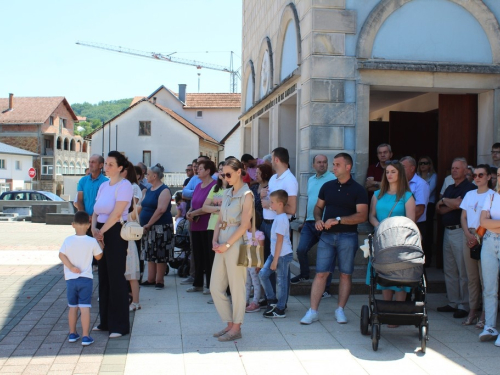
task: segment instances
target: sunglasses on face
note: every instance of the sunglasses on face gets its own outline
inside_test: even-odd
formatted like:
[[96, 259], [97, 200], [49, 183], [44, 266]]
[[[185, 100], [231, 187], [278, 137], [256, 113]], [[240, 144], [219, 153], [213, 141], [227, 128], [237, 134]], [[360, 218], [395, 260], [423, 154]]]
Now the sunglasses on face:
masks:
[[389, 161], [385, 161], [385, 165], [395, 165], [400, 163], [400, 161], [398, 160], [387, 160]]
[[418, 165], [429, 165], [430, 163], [431, 162], [426, 162], [422, 161], [418, 163], [420, 164]]
[[231, 178], [232, 174], [230, 173], [221, 173], [221, 176], [225, 178]]
[[192, 171], [192, 169], [187, 169], [184, 171], [188, 172]]
[[472, 176], [474, 179], [478, 177], [481, 178], [482, 178], [487, 175], [484, 173], [477, 173], [479, 174], [474, 173], [473, 175], [472, 173]]

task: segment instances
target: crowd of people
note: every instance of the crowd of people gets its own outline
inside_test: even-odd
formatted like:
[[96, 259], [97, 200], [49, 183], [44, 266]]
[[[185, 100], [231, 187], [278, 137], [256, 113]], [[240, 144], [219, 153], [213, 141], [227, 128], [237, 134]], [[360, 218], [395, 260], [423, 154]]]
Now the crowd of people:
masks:
[[[179, 284], [189, 286], [185, 292], [209, 295], [225, 327], [212, 335], [220, 341], [230, 341], [242, 337], [241, 328], [246, 313], [262, 312], [265, 318], [285, 318], [290, 285], [310, 281], [308, 252], [317, 244], [316, 272], [311, 288], [310, 307], [299, 323], [311, 324], [319, 319], [318, 309], [322, 299], [330, 297], [331, 277], [337, 265], [339, 272], [338, 305], [334, 313], [337, 324], [348, 323], [344, 310], [351, 292], [355, 255], [358, 248], [358, 225], [367, 221], [377, 230], [380, 222], [389, 217], [404, 216], [415, 222], [421, 233], [426, 268], [433, 264], [434, 218], [436, 212], [443, 225], [443, 262], [448, 304], [437, 309], [441, 312], [452, 312], [455, 318], [465, 318], [463, 325], [474, 325], [481, 330], [480, 341], [497, 338], [496, 323], [500, 251], [500, 200], [498, 184], [491, 184], [500, 160], [500, 142], [492, 147], [493, 166], [482, 164], [472, 168], [463, 157], [453, 160], [450, 176], [445, 179], [441, 193], [437, 196], [437, 174], [431, 158], [405, 156], [394, 161], [390, 144], [380, 144], [377, 149], [378, 163], [369, 166], [364, 187], [352, 178], [353, 158], [345, 152], [334, 155], [331, 172], [327, 156], [318, 153], [312, 160], [313, 175], [308, 179], [305, 220], [299, 227], [300, 237], [296, 248], [301, 272], [291, 279], [290, 266], [293, 254], [290, 224], [296, 216], [299, 184], [289, 167], [288, 149], [279, 147], [260, 159], [244, 153], [240, 159], [230, 156], [217, 165], [206, 156], [200, 156], [187, 165], [183, 190], [174, 197], [178, 214], [172, 218], [170, 188], [162, 182], [164, 169], [158, 164], [148, 169], [141, 163], [134, 167], [120, 152], [110, 152], [106, 159], [96, 155], [90, 158], [88, 175], [80, 179], [76, 204], [79, 211], [75, 217], [76, 237], [93, 237], [95, 243], [89, 245], [85, 259], [74, 258], [67, 243], [61, 248], [61, 258], [65, 265], [70, 311], [70, 342], [78, 341], [79, 336], [76, 332], [76, 308], [82, 309], [83, 345], [91, 341], [83, 310], [89, 307], [89, 296], [70, 285], [71, 280], [90, 277], [86, 263], [94, 256], [98, 259], [100, 324], [92, 329], [108, 331], [110, 339], [129, 333], [128, 311], [140, 310], [139, 285], [163, 290], [165, 270], [172, 252], [175, 226], [183, 219], [189, 222], [190, 243], [189, 276]], [[239, 247], [245, 243], [264, 247], [263, 269], [238, 266]], [[119, 234], [125, 221], [138, 221], [145, 232], [141, 241], [124, 241]], [[405, 301], [409, 288], [377, 286], [385, 300]], [[149, 277], [140, 283], [145, 261]], [[89, 223], [82, 223], [82, 213], [87, 215]], [[494, 344], [500, 346], [500, 337]]]

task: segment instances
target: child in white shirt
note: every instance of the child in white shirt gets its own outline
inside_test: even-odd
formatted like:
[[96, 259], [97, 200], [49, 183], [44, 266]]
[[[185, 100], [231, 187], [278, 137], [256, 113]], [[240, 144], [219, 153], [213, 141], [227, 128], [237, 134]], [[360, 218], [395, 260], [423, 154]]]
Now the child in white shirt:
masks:
[[[270, 197], [271, 203], [271, 209], [276, 212], [276, 216], [273, 222], [271, 230], [271, 252], [259, 274], [262, 285], [265, 291], [268, 302], [268, 306], [266, 311], [263, 315], [267, 318], [285, 318], [285, 308], [289, 290], [289, 282], [288, 277], [290, 264], [292, 260], [293, 254], [290, 238], [290, 230], [289, 221], [284, 209], [288, 200], [288, 195], [286, 191], [281, 189], [272, 192]], [[276, 293], [273, 289], [269, 278], [276, 271]]]
[[77, 342], [80, 337], [76, 330], [76, 326], [78, 317], [78, 307], [80, 310], [81, 316], [82, 332], [83, 336], [82, 341], [83, 346], [91, 345], [95, 341], [89, 336], [90, 324], [90, 311], [93, 286], [92, 261], [93, 256], [97, 260], [101, 259], [103, 255], [101, 248], [95, 238], [85, 235], [90, 226], [89, 215], [83, 211], [78, 211], [75, 215], [72, 225], [75, 230], [76, 234], [68, 237], [64, 241], [59, 252], [59, 257], [64, 265], [64, 272], [67, 288], [67, 295], [69, 310], [68, 316], [70, 332], [68, 342]]

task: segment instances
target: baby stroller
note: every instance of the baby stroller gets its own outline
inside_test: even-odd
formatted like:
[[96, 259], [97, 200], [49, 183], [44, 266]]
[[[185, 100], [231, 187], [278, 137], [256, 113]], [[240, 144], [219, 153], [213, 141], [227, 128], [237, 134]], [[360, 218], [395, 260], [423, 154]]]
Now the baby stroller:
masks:
[[[421, 342], [421, 350], [425, 353], [428, 336], [428, 316], [426, 306], [426, 279], [423, 271], [424, 255], [421, 245], [420, 232], [414, 222], [405, 217], [389, 217], [381, 222], [374, 236], [369, 235], [369, 245], [371, 258], [369, 304], [362, 306], [360, 318], [360, 330], [363, 335], [368, 335], [369, 324], [372, 328], [371, 333], [373, 351], [377, 351], [380, 337], [381, 324], [406, 325], [415, 325], [419, 330], [419, 338]], [[387, 301], [375, 299], [376, 284], [385, 287], [410, 287], [415, 297], [414, 301]]]
[[169, 266], [177, 270], [177, 274], [181, 277], [185, 277], [189, 276], [190, 266], [189, 258], [190, 254], [190, 235], [189, 233], [190, 223], [186, 218], [180, 220], [178, 224], [176, 229], [176, 233], [174, 237], [174, 246], [171, 251], [169, 258]]

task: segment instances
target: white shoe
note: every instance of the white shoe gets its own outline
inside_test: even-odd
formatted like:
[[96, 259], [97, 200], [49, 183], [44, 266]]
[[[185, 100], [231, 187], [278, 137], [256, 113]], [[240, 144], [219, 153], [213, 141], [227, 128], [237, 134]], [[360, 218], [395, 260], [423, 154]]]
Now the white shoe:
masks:
[[118, 338], [122, 336], [122, 334], [118, 333], [111, 333], [109, 336], [109, 338]]
[[500, 347], [500, 336], [498, 336], [496, 341], [495, 342], [495, 346]]
[[489, 326], [485, 326], [483, 331], [479, 336], [479, 338], [481, 342], [488, 341], [493, 339], [499, 335], [498, 331], [494, 328]]
[[304, 317], [301, 319], [300, 323], [306, 325], [312, 324], [314, 321], [318, 321], [319, 320], [319, 316], [318, 312], [313, 312], [312, 309], [309, 309], [306, 313]]
[[340, 307], [335, 310], [335, 317], [337, 321], [337, 323], [341, 324], [345, 324], [347, 323], [347, 319], [345, 315], [344, 310], [344, 309]]
[[209, 295], [211, 294], [210, 289], [204, 288], [203, 293], [203, 295]]

